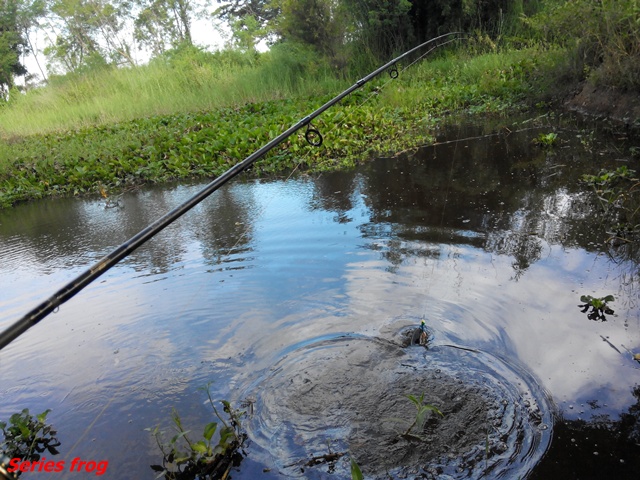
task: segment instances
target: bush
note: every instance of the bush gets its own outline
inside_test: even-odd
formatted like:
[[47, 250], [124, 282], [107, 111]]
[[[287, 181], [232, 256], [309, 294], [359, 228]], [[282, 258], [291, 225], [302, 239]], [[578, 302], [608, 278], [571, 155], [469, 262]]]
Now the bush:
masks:
[[528, 19], [527, 23], [541, 33], [546, 42], [563, 46], [570, 50], [578, 63], [583, 64], [583, 76], [598, 86], [617, 87], [626, 90], [640, 90], [640, 5], [637, 0], [618, 0], [614, 1], [596, 0], [574, 0], [570, 1], [550, 0], [542, 12]]

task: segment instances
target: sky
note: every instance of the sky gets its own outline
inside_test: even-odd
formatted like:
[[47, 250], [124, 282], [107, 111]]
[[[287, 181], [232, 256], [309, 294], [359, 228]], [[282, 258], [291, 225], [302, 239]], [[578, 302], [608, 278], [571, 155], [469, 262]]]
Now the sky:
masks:
[[[192, 24], [192, 37], [195, 44], [209, 50], [213, 51], [223, 48], [227, 39], [223, 36], [227, 33], [220, 30], [220, 27], [215, 27], [212, 20], [209, 18], [195, 20]], [[30, 74], [37, 74], [39, 80], [42, 80], [41, 67], [48, 74], [46, 68], [47, 60], [45, 56], [42, 52], [51, 41], [43, 31], [33, 31], [31, 39], [34, 49], [39, 53], [37, 58], [32, 54], [28, 55], [23, 59], [23, 63]], [[149, 55], [142, 52], [135, 52], [135, 58], [139, 65], [148, 62]], [[17, 84], [24, 85], [24, 78], [17, 78]], [[39, 61], [40, 67], [37, 65]]]

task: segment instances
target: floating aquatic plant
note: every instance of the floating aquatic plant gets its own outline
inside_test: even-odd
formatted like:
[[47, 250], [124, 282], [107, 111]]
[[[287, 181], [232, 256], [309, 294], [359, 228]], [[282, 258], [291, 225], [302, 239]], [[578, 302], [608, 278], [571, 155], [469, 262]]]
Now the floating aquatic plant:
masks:
[[553, 132], [545, 134], [544, 133], [540, 133], [533, 142], [542, 147], [549, 148], [555, 146], [558, 140], [558, 135]]
[[613, 295], [609, 295], [599, 298], [592, 297], [591, 295], [583, 295], [579, 298], [584, 303], [579, 306], [585, 314], [590, 308], [591, 310], [587, 315], [590, 320], [597, 320], [606, 321], [607, 319], [605, 315], [611, 315], [615, 312], [608, 306], [608, 302], [613, 302], [615, 299]]

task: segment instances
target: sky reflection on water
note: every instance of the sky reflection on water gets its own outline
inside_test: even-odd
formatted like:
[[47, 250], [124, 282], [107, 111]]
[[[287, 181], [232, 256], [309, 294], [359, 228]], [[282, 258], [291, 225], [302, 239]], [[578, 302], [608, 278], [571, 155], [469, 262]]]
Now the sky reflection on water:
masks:
[[[139, 472], [139, 478], [152, 478], [148, 465], [157, 461], [157, 451], [145, 428], [168, 423], [174, 405], [190, 423], [205, 425], [209, 416], [200, 387], [212, 381], [216, 397], [234, 399], [262, 378], [279, 360], [303, 344], [345, 333], [385, 337], [425, 317], [437, 343], [481, 349], [527, 370], [536, 377], [567, 421], [606, 414], [615, 419], [636, 402], [631, 389], [640, 382], [640, 370], [621, 345], [640, 353], [640, 317], [636, 266], [629, 262], [614, 263], [593, 245], [603, 240], [589, 217], [588, 198], [575, 181], [590, 158], [555, 158], [530, 146], [530, 134], [428, 149], [412, 157], [376, 160], [353, 171], [280, 181], [236, 181], [204, 202], [0, 353], [0, 419], [26, 407], [36, 411], [52, 408], [50, 419], [59, 430], [63, 456], [110, 460], [109, 479], [123, 472]], [[26, 204], [0, 214], [0, 329], [5, 327], [112, 249], [195, 192], [199, 185], [177, 185], [124, 195], [123, 208], [107, 209], [96, 199], [64, 199]], [[577, 307], [581, 294], [614, 295], [616, 315], [605, 323], [590, 321]]]

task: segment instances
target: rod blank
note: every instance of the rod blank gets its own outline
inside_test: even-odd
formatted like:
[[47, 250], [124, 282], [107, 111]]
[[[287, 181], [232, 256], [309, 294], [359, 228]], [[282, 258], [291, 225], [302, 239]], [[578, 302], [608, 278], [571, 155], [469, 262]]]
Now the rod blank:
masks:
[[46, 300], [30, 311], [0, 334], [0, 350], [31, 328], [62, 304], [66, 302], [128, 255], [209, 196], [227, 182], [248, 168], [259, 159], [290, 136], [305, 126], [309, 125], [311, 121], [377, 76], [389, 68], [394, 67], [401, 60], [426, 46], [436, 44], [433, 48], [452, 41], [450, 37], [464, 35], [460, 32], [451, 32], [432, 39], [419, 45], [397, 57], [369, 74], [310, 114], [218, 177], [189, 199], [160, 218], [132, 237], [67, 284]]

